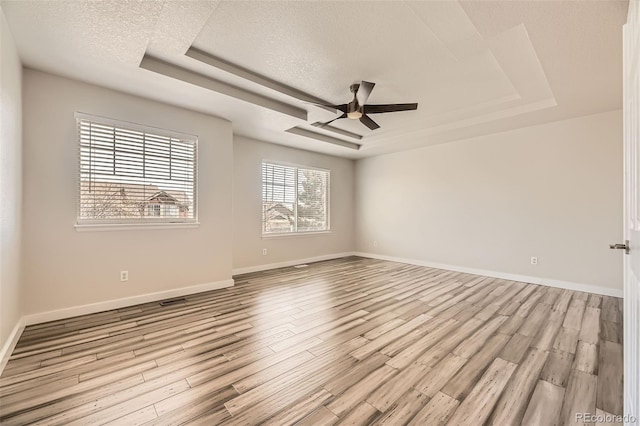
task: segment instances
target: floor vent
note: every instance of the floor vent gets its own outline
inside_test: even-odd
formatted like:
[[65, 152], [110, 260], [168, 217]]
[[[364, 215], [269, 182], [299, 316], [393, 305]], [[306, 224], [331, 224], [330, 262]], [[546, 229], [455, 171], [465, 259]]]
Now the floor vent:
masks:
[[186, 299], [184, 298], [179, 298], [175, 299], [165, 300], [159, 303], [162, 306], [170, 306], [186, 302]]
[[299, 265], [295, 265], [294, 268], [305, 268], [309, 266], [306, 264], [301, 264]]

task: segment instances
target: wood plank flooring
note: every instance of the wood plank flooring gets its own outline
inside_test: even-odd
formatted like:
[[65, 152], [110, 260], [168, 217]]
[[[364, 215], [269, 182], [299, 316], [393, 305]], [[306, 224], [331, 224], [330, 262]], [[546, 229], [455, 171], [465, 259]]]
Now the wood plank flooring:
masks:
[[238, 424], [303, 425], [364, 424], [387, 425], [555, 425], [575, 423], [577, 412], [622, 415], [622, 303], [620, 299], [398, 263], [353, 257], [312, 264], [303, 268], [288, 268], [238, 276], [235, 287], [186, 297], [185, 301], [167, 307], [154, 303], [27, 327], [0, 379], [0, 422], [4, 425], [44, 424], [49, 425], [115, 424], [120, 425]]

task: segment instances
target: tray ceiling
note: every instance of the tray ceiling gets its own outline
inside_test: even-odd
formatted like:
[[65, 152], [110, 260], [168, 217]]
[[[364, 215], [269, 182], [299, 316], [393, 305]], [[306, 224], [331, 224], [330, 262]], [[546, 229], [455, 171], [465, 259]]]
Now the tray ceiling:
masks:
[[[522, 1], [516, 2], [354, 2], [154, 1], [137, 2], [115, 0], [102, 2], [55, 1], [1, 2], [24, 65], [216, 115], [232, 121], [237, 134], [314, 151], [355, 158], [424, 146], [515, 128], [621, 108], [621, 29], [626, 17], [627, 2]], [[349, 85], [364, 79], [377, 83], [368, 103], [419, 102], [418, 111], [375, 115], [381, 128], [372, 132], [357, 121], [341, 120], [324, 129], [313, 125], [337, 117], [335, 112], [314, 106], [307, 101], [349, 102]]]

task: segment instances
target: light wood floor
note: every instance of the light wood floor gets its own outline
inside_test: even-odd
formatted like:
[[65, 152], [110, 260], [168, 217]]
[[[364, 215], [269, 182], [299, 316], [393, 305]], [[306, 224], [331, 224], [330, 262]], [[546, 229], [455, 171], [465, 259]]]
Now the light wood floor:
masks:
[[620, 299], [384, 261], [348, 258], [236, 277], [236, 287], [187, 297], [186, 302], [164, 307], [155, 303], [27, 327], [0, 380], [0, 419], [3, 424], [195, 424], [381, 424], [450, 425], [512, 424], [547, 425], [571, 423], [578, 412], [622, 414], [622, 304]]

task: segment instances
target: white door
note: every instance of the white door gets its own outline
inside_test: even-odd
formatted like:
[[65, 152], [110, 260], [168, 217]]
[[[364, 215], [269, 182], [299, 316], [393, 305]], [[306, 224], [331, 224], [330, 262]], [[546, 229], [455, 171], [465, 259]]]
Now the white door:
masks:
[[624, 380], [625, 405], [624, 412], [632, 420], [629, 424], [640, 425], [640, 197], [638, 193], [640, 189], [640, 24], [640, 0], [630, 0], [627, 23], [624, 27], [624, 69], [623, 73], [624, 89], [624, 161], [625, 165], [624, 224], [625, 239], [629, 241], [630, 249], [624, 259], [624, 361], [625, 365]]

